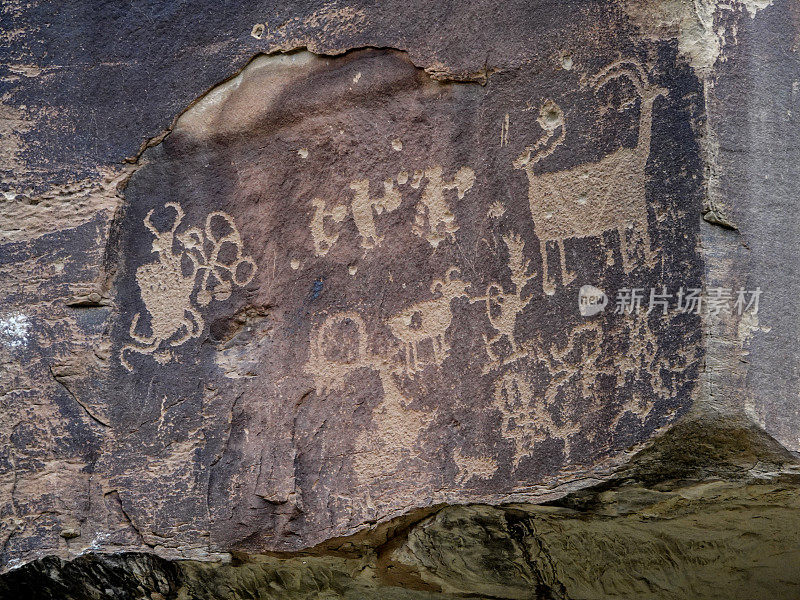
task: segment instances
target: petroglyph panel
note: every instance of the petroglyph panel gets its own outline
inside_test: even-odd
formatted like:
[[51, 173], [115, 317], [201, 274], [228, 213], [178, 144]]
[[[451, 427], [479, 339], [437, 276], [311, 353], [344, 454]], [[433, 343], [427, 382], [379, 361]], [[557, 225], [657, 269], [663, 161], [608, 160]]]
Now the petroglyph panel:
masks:
[[[137, 268], [136, 279], [145, 308], [133, 316], [129, 331], [133, 343], [124, 345], [119, 353], [119, 361], [130, 372], [134, 368], [126, 357], [126, 353], [149, 355], [162, 364], [172, 359], [170, 348], [179, 346], [203, 333], [205, 323], [199, 311], [213, 300], [224, 300], [230, 297], [233, 288], [244, 286], [252, 280], [257, 268], [252, 258], [244, 254], [240, 235], [231, 217], [224, 212], [216, 211], [206, 216], [204, 229], [191, 227], [180, 230], [185, 213], [177, 202], [168, 202], [162, 207], [176, 212], [168, 229], [160, 231], [152, 221], [154, 209], [150, 210], [142, 223], [153, 236], [152, 251], [158, 258]], [[149, 335], [137, 333], [141, 322], [149, 319]]]
[[[305, 52], [257, 58], [235, 78], [213, 90], [179, 118], [170, 136], [148, 151], [125, 191], [126, 207], [115, 240], [117, 272], [112, 375], [116, 389], [131, 400], [108, 409], [111, 426], [132, 432], [114, 459], [129, 470], [116, 479], [123, 505], [147, 486], [146, 465], [173, 456], [208, 467], [179, 469], [184, 496], [204, 502], [212, 544], [249, 549], [297, 549], [414, 508], [445, 502], [493, 502], [535, 495], [565, 473], [590, 478], [687, 412], [701, 359], [696, 314], [615, 314], [612, 306], [583, 317], [578, 291], [695, 284], [700, 276], [693, 209], [700, 196], [698, 152], [689, 135], [700, 101], [697, 84], [670, 48], [615, 41], [574, 52], [567, 70], [560, 50], [536, 55], [528, 69], [494, 74], [482, 83], [436, 81], [397, 51], [363, 50], [328, 59]], [[153, 540], [178, 526], [168, 507], [153, 517], [144, 507], [136, 514], [142, 534]], [[155, 427], [157, 437], [140, 442]]]

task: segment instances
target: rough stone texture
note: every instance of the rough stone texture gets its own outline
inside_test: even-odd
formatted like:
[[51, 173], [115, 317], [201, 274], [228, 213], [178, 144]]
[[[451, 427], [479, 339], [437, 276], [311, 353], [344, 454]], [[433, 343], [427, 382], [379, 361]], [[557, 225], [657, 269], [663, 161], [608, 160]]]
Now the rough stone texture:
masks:
[[[471, 2], [449, 7], [432, 3], [183, 4], [147, 2], [124, 8], [81, 1], [61, 7], [10, 2], [2, 7], [0, 285], [0, 535], [4, 593], [12, 597], [266, 597], [446, 597], [473, 594], [502, 598], [687, 597], [796, 597], [796, 455], [800, 428], [797, 333], [795, 100], [798, 92], [798, 8], [790, 1], [702, 2]], [[613, 314], [616, 289], [701, 287], [763, 290], [759, 312]], [[612, 295], [604, 313], [583, 315], [577, 300], [583, 285]]]

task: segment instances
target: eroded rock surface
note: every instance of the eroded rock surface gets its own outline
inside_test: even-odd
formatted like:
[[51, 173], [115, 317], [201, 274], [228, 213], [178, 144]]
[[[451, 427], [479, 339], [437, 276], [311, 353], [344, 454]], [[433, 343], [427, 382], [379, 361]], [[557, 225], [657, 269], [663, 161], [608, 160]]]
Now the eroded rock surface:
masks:
[[[195, 18], [199, 37], [189, 42], [179, 9], [147, 4], [142, 15], [165, 26], [141, 55], [130, 57], [101, 33], [96, 57], [81, 57], [108, 80], [60, 66], [78, 51], [60, 41], [40, 55], [34, 42], [52, 35], [29, 25], [38, 19], [60, 31], [84, 2], [45, 19], [40, 6], [4, 6], [9, 48], [2, 102], [4, 202], [0, 225], [0, 392], [2, 399], [0, 493], [3, 587], [48, 597], [197, 597], [306, 597], [313, 588], [346, 597], [449, 597], [473, 594], [502, 598], [697, 597], [723, 571], [761, 574], [727, 578], [731, 596], [745, 588], [791, 598], [795, 499], [797, 312], [791, 241], [791, 159], [778, 171], [764, 158], [776, 149], [789, 154], [797, 80], [795, 9], [788, 2], [716, 3], [539, 2], [496, 6], [475, 2], [445, 13], [431, 6], [312, 5], [269, 9], [215, 5]], [[689, 288], [729, 288], [732, 295], [722, 311], [686, 307]], [[103, 10], [87, 22], [132, 28], [127, 18]], [[212, 15], [239, 23], [243, 35], [209, 29]], [[126, 93], [126, 78], [154, 86], [145, 100]], [[763, 291], [762, 306], [733, 304], [744, 289]], [[753, 129], [769, 114], [780, 123], [770, 135]], [[744, 83], [765, 81], [748, 105]], [[763, 173], [743, 160], [752, 147]], [[61, 122], [48, 147], [42, 130]]]

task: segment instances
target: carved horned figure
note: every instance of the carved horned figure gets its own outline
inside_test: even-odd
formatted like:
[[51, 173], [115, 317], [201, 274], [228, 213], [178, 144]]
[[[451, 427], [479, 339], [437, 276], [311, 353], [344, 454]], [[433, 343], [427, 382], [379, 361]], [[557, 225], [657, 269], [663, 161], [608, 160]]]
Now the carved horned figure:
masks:
[[[151, 221], [154, 210], [148, 211], [143, 224], [154, 236], [151, 250], [159, 256], [157, 261], [140, 266], [135, 273], [146, 311], [150, 314], [151, 336], [145, 336], [135, 333], [142, 313], [135, 313], [129, 329], [130, 336], [137, 343], [125, 345], [120, 352], [120, 361], [125, 368], [132, 372], [132, 367], [125, 358], [126, 350], [144, 354], [151, 354], [158, 360], [169, 361], [169, 353], [156, 353], [161, 343], [168, 342], [171, 347], [178, 346], [199, 334], [203, 326], [203, 319], [193, 307], [190, 298], [193, 291], [199, 264], [193, 253], [175, 252], [175, 233], [185, 214], [178, 203], [165, 203], [165, 208], [172, 208], [176, 213], [172, 226], [168, 231], [160, 232]], [[184, 275], [182, 266], [184, 255], [189, 258], [190, 272]]]
[[[233, 285], [242, 286], [252, 281], [257, 267], [251, 257], [243, 255], [241, 238], [230, 216], [221, 212], [214, 212], [207, 217], [205, 231], [193, 227], [180, 234], [176, 233], [185, 215], [179, 203], [169, 202], [163, 206], [176, 212], [171, 228], [160, 232], [152, 221], [153, 210], [148, 211], [143, 224], [153, 234], [152, 251], [158, 255], [157, 261], [141, 265], [135, 273], [146, 312], [150, 315], [151, 336], [136, 333], [142, 313], [135, 313], [129, 328], [129, 334], [134, 343], [124, 345], [120, 351], [120, 364], [130, 372], [133, 368], [124, 355], [129, 352], [151, 355], [162, 364], [171, 360], [173, 354], [167, 349], [179, 346], [201, 334], [205, 323], [192, 299], [196, 284], [200, 281], [200, 288], [196, 296], [196, 303], [203, 307], [213, 299], [224, 299], [230, 296]], [[223, 219], [228, 232], [218, 237], [213, 233], [214, 219]], [[223, 252], [229, 257], [225, 261], [219, 256]], [[230, 258], [230, 247], [234, 254]]]
[[508, 267], [511, 272], [511, 280], [514, 285], [514, 292], [507, 291], [501, 283], [493, 282], [488, 285], [485, 296], [472, 298], [470, 302], [485, 301], [487, 317], [497, 334], [491, 338], [484, 337], [487, 353], [492, 361], [498, 361], [501, 357], [492, 350], [492, 345], [505, 337], [510, 346], [512, 355], [517, 352], [518, 346], [515, 336], [515, 328], [517, 319], [532, 298], [532, 292], [523, 298], [523, 288], [538, 275], [534, 272], [529, 274], [529, 267], [530, 261], [525, 259], [524, 248], [525, 244], [521, 237], [515, 234], [509, 234], [502, 237], [509, 253]]
[[553, 101], [546, 102], [541, 110], [539, 123], [546, 133], [534, 146], [529, 146], [513, 163], [515, 168], [525, 170], [528, 175], [530, 208], [540, 245], [543, 268], [543, 289], [548, 294], [554, 293], [554, 287], [548, 280], [546, 243], [556, 241], [560, 254], [562, 281], [564, 286], [575, 278], [567, 275], [563, 243], [565, 239], [598, 236], [613, 230], [618, 231], [625, 271], [629, 270], [630, 257], [626, 244], [626, 229], [632, 229], [642, 240], [646, 260], [651, 258], [645, 191], [645, 168], [650, 152], [653, 107], [656, 97], [667, 95], [667, 90], [651, 84], [641, 65], [635, 60], [614, 62], [601, 71], [591, 82], [596, 93], [613, 79], [628, 78], [640, 98], [640, 108], [638, 142], [635, 148], [623, 148], [594, 163], [589, 163], [567, 170], [549, 173], [536, 173], [535, 166], [543, 159], [552, 154], [565, 138], [565, 121], [563, 112]]

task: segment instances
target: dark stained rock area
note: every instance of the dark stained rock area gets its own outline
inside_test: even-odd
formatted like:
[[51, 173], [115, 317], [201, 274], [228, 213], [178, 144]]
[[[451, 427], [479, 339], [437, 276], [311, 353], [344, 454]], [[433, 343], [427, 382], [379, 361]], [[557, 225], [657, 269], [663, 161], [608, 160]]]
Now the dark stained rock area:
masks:
[[[7, 2], [0, 14], [0, 598], [729, 598], [796, 598], [800, 592], [797, 453], [800, 449], [797, 238], [797, 98], [800, 91], [800, 11], [790, 0], [703, 1], [418, 2], [172, 3], [147, 0], [137, 4]], [[703, 290], [703, 305], [688, 306], [691, 290]]]

